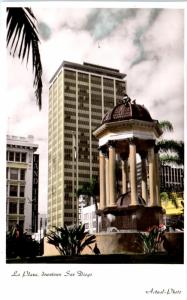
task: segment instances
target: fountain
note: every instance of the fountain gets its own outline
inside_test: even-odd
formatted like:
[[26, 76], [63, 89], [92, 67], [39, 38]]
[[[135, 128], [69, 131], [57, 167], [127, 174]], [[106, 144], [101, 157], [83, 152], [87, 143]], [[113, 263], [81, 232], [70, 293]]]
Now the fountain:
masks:
[[[92, 134], [99, 140], [100, 197], [100, 205], [97, 214], [101, 216], [101, 232], [107, 232], [110, 227], [117, 231], [135, 232], [144, 231], [154, 225], [158, 225], [163, 222], [164, 211], [161, 205], [160, 199], [159, 174], [159, 164], [158, 153], [156, 145], [156, 139], [160, 137], [162, 133], [157, 120], [153, 120], [144, 105], [137, 104], [135, 100], [132, 101], [128, 95], [125, 95], [122, 101], [118, 104], [110, 111], [105, 114], [101, 124]], [[121, 164], [121, 183], [122, 187], [121, 192], [117, 196], [116, 185], [116, 157]], [[137, 189], [137, 154], [139, 154], [141, 161], [141, 193]]]

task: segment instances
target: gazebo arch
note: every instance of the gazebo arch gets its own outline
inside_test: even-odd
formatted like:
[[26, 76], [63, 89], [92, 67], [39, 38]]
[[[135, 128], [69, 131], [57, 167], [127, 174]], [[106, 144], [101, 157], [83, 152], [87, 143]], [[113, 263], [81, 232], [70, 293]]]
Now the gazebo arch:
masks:
[[[153, 120], [147, 109], [142, 105], [137, 104], [135, 100], [132, 102], [128, 95], [125, 95], [121, 103], [117, 104], [112, 110], [106, 113], [102, 121], [101, 126], [95, 130], [93, 134], [99, 141], [100, 191], [100, 209], [98, 212], [102, 217], [102, 229], [105, 230], [107, 226], [114, 226], [120, 229], [137, 229], [142, 230], [149, 226], [157, 225], [162, 221], [163, 211], [161, 207], [159, 193], [159, 163], [156, 143], [156, 139], [160, 137], [162, 133], [157, 120]], [[122, 186], [121, 195], [117, 198], [116, 189], [116, 156], [117, 154], [121, 161], [122, 179]], [[137, 187], [136, 154], [139, 154], [141, 158], [141, 194], [138, 194]], [[107, 221], [107, 214], [111, 214], [116, 218], [111, 225]]]

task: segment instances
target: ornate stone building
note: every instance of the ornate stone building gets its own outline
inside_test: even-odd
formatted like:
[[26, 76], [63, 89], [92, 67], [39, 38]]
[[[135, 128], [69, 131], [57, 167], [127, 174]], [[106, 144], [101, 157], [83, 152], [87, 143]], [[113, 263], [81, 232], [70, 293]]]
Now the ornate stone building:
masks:
[[7, 148], [6, 169], [7, 191], [7, 195], [6, 204], [7, 212], [6, 217], [7, 215], [6, 229], [10, 230], [12, 226], [18, 224], [23, 227], [23, 230], [30, 234], [38, 230], [38, 191], [39, 169], [39, 154], [34, 154], [39, 146], [33, 142], [33, 136], [22, 137], [7, 135]]

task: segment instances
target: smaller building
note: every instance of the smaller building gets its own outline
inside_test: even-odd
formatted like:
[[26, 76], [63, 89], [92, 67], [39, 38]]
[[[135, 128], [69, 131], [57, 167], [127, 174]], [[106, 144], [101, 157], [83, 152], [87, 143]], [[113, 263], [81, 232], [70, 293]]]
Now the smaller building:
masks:
[[167, 165], [161, 165], [160, 172], [160, 187], [161, 191], [167, 192], [168, 191], [179, 192], [183, 193], [184, 189], [184, 169], [182, 168], [169, 166]]
[[47, 227], [47, 214], [43, 213], [38, 213], [38, 229], [45, 229], [46, 231]]
[[85, 229], [89, 231], [91, 233], [96, 233], [96, 221], [97, 223], [96, 217], [96, 213], [95, 204], [93, 204], [82, 208], [81, 211], [81, 223], [84, 224], [85, 224]]
[[6, 202], [7, 214], [7, 218], [6, 227], [7, 231], [17, 224], [18, 224], [22, 227], [24, 231], [30, 234], [38, 230], [38, 192], [39, 170], [39, 155], [35, 153], [39, 146], [33, 143], [34, 139], [30, 134], [28, 137], [20, 137], [11, 135], [7, 135], [7, 155], [6, 159], [7, 163], [6, 171], [7, 187], [7, 197]]

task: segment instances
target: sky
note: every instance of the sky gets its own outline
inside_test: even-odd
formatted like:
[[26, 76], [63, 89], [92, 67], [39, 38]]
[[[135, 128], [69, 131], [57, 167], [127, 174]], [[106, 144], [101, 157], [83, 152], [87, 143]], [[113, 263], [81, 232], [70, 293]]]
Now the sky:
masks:
[[39, 212], [44, 214], [47, 210], [47, 155], [48, 123], [48, 91], [50, 79], [63, 60], [79, 63], [88, 62], [118, 69], [123, 73], [127, 74], [127, 92], [131, 99], [136, 99], [137, 104], [144, 104], [154, 119], [170, 121], [174, 127], [174, 132], [166, 137], [178, 140], [183, 140], [184, 130], [184, 44], [184, 13], [182, 9], [161, 9], [151, 8], [147, 9], [129, 8], [79, 8], [37, 7], [33, 6], [33, 10], [38, 22], [40, 41], [40, 51], [43, 68], [43, 100], [41, 112], [37, 107], [34, 96], [32, 71], [29, 65], [27, 66], [16, 57], [12, 58], [7, 50], [7, 80], [6, 101], [8, 110], [7, 133], [15, 135], [26, 136], [30, 134], [34, 135], [34, 141], [39, 145], [40, 163]]

